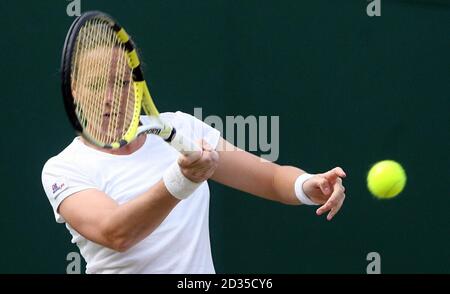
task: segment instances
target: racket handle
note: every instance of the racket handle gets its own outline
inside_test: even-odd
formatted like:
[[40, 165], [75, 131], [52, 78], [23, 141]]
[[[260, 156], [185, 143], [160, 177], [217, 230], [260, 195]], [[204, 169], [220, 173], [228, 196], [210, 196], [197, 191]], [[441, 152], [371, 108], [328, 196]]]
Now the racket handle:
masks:
[[138, 127], [136, 138], [139, 134], [144, 133], [158, 135], [168, 143], [175, 149], [179, 152], [185, 155], [188, 155], [195, 152], [201, 151], [200, 147], [182, 134], [177, 131], [170, 123], [165, 122], [156, 116], [150, 115], [146, 117], [144, 125]]
[[173, 134], [168, 142], [171, 146], [181, 153], [185, 155], [188, 155], [194, 152], [202, 151], [201, 150], [201, 148], [196, 144], [181, 133], [177, 132], [174, 128], [173, 130]]

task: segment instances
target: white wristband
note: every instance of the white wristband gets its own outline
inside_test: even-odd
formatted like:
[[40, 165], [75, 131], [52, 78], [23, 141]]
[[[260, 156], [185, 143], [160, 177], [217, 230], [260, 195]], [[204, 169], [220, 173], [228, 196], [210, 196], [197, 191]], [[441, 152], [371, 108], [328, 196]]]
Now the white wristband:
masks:
[[305, 173], [301, 175], [300, 175], [295, 182], [295, 193], [300, 202], [306, 205], [318, 205], [318, 204], [312, 201], [305, 193], [303, 189], [303, 183], [307, 180], [315, 176], [316, 175]]
[[172, 195], [176, 198], [181, 200], [185, 199], [193, 193], [203, 182], [197, 183], [193, 182], [184, 176], [177, 162], [174, 162], [165, 172], [163, 176], [163, 181], [168, 191]]

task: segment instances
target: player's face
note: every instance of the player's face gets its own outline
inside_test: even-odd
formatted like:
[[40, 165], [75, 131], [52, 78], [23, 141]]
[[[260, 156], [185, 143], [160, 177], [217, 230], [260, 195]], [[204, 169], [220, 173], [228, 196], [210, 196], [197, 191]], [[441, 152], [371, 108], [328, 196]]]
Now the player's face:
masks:
[[131, 70], [128, 65], [128, 60], [125, 52], [121, 49], [117, 47], [112, 49], [102, 47], [87, 52], [80, 57], [76, 85], [74, 95], [76, 101], [82, 111], [84, 116], [89, 115], [88, 121], [94, 122], [87, 125], [89, 132], [103, 136], [109, 141], [122, 136], [125, 131], [124, 127], [130, 124], [134, 107], [134, 90], [131, 75]]

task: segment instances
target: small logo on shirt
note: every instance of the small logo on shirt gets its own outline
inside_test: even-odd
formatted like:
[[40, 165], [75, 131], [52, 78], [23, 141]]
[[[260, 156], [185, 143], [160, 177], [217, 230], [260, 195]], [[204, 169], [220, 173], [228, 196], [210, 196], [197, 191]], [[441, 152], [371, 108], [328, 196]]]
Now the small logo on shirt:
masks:
[[61, 190], [65, 185], [63, 184], [65, 183], [63, 183], [59, 185], [56, 183], [55, 182], [52, 186], [52, 191], [54, 195], [57, 191]]

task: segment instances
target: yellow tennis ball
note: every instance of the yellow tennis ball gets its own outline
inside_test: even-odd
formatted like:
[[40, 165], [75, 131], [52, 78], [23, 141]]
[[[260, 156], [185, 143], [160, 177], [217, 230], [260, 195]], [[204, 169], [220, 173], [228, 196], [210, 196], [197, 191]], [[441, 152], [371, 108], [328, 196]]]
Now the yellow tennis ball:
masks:
[[383, 160], [373, 165], [370, 169], [367, 178], [367, 185], [370, 192], [376, 197], [382, 199], [388, 199], [397, 196], [404, 188], [406, 184], [407, 177], [405, 172], [402, 166], [398, 162], [391, 160]]

